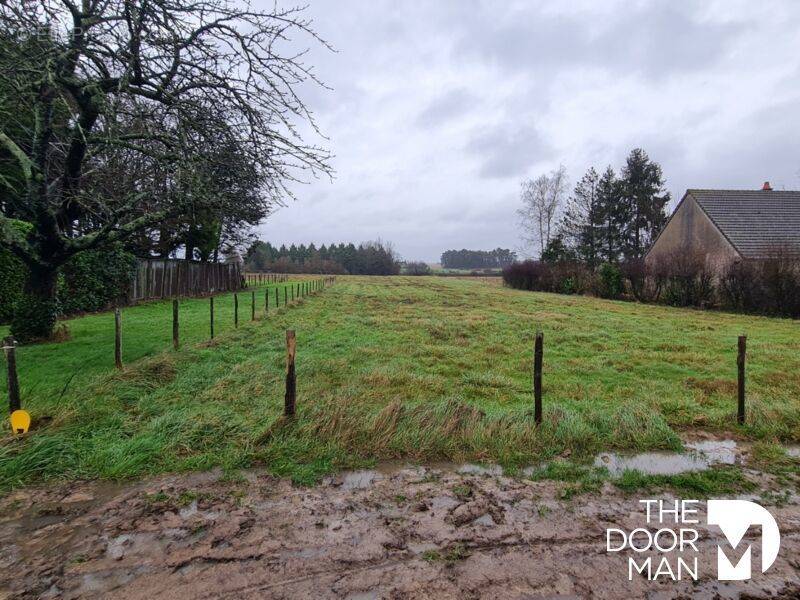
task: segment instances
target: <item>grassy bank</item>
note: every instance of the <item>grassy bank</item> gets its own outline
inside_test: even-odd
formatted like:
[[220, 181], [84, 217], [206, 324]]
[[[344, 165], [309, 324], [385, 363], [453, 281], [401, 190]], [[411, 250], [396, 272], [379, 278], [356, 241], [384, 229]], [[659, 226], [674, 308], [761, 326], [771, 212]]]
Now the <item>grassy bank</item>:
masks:
[[[197, 343], [207, 338], [207, 303], [198, 309], [197, 326], [180, 352], [169, 351], [169, 313], [153, 311], [151, 329], [160, 332], [149, 348], [166, 351], [128, 365], [122, 373], [110, 373], [112, 328], [108, 314], [71, 321], [71, 342], [25, 348], [20, 353], [24, 401], [35, 417], [49, 415], [54, 419], [22, 441], [4, 437], [0, 447], [0, 487], [51, 477], [121, 477], [222, 466], [231, 469], [261, 462], [274, 472], [306, 481], [334, 468], [358, 465], [379, 458], [490, 460], [517, 467], [569, 452], [573, 459], [606, 449], [680, 448], [677, 430], [688, 428], [723, 431], [750, 438], [800, 441], [800, 375], [795, 366], [800, 345], [797, 322], [510, 290], [478, 280], [427, 278], [345, 278], [324, 292], [234, 331], [220, 300], [220, 322], [227, 322], [213, 343]], [[298, 330], [298, 416], [292, 423], [281, 420], [286, 327]], [[545, 423], [538, 430], [533, 423], [531, 384], [532, 344], [537, 327], [545, 333]], [[736, 336], [744, 331], [749, 335], [748, 425], [735, 425]], [[85, 342], [82, 320], [103, 319], [104, 341]], [[150, 305], [125, 317], [126, 327], [145, 326]], [[80, 386], [72, 383], [60, 399], [64, 376], [82, 365]], [[242, 312], [249, 319], [249, 301]]]

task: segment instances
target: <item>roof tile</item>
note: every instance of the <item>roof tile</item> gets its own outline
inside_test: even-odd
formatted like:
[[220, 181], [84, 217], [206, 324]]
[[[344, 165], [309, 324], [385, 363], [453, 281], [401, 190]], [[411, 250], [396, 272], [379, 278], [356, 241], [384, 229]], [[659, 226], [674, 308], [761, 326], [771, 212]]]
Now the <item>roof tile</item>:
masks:
[[751, 259], [767, 257], [778, 248], [788, 248], [800, 251], [800, 191], [768, 191], [689, 189], [686, 193], [692, 196], [709, 217], [737, 250], [743, 258]]

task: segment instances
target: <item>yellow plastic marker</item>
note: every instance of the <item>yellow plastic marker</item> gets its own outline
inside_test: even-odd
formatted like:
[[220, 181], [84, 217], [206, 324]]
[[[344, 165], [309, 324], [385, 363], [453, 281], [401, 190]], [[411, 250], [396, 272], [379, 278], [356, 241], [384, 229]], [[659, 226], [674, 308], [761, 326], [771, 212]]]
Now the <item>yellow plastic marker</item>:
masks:
[[29, 413], [24, 410], [17, 410], [10, 414], [10, 419], [12, 430], [15, 434], [22, 434], [27, 433], [30, 426], [31, 418]]

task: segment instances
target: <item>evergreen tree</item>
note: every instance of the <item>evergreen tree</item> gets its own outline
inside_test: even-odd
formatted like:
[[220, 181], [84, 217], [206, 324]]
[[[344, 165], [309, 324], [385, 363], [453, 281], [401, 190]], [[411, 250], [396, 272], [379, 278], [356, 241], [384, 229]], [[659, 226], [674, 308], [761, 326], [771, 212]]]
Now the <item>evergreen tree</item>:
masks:
[[609, 165], [598, 181], [596, 193], [598, 208], [598, 217], [601, 224], [599, 232], [600, 255], [605, 262], [614, 263], [618, 262], [621, 256], [624, 231], [630, 218], [628, 207], [621, 199], [621, 184], [612, 167]]
[[550, 239], [541, 254], [540, 261], [547, 263], [570, 262], [576, 261], [578, 257], [576, 256], [575, 251], [565, 244], [562, 234], [557, 234]]
[[598, 199], [598, 185], [601, 178], [592, 166], [578, 183], [567, 203], [567, 207], [559, 227], [559, 232], [565, 244], [573, 250], [578, 258], [593, 268], [600, 262], [603, 220]]
[[664, 188], [665, 183], [660, 165], [650, 160], [646, 152], [639, 147], [630, 152], [623, 170], [621, 181], [623, 200], [628, 207], [631, 217], [624, 237], [623, 252], [626, 258], [641, 258], [647, 250], [651, 242], [666, 223], [667, 217], [665, 208], [670, 199], [670, 195]]

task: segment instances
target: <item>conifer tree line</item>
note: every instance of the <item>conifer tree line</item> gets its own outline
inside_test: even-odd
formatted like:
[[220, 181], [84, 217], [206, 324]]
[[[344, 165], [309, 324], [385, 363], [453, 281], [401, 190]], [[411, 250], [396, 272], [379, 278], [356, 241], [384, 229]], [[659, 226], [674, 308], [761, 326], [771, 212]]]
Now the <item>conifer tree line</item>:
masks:
[[332, 273], [362, 275], [397, 275], [400, 271], [400, 262], [391, 245], [385, 242], [377, 241], [362, 243], [357, 246], [353, 243], [344, 243], [316, 246], [314, 243], [276, 247], [269, 242], [257, 241], [248, 248], [245, 257], [246, 270], [260, 272], [265, 271], [289, 273]]
[[516, 253], [508, 249], [498, 248], [490, 251], [461, 249], [463, 250], [447, 250], [441, 255], [440, 262], [441, 266], [446, 269], [493, 269], [502, 268], [514, 262], [517, 257]]
[[642, 148], [632, 150], [619, 174], [609, 165], [601, 174], [592, 166], [578, 181], [571, 194], [567, 198], [564, 167], [534, 179], [523, 182], [522, 191], [523, 208], [518, 211], [524, 238], [538, 249], [540, 258], [546, 262], [579, 261], [592, 268], [604, 263], [616, 263], [642, 258], [667, 221], [666, 208], [670, 198], [660, 164], [651, 160]]

